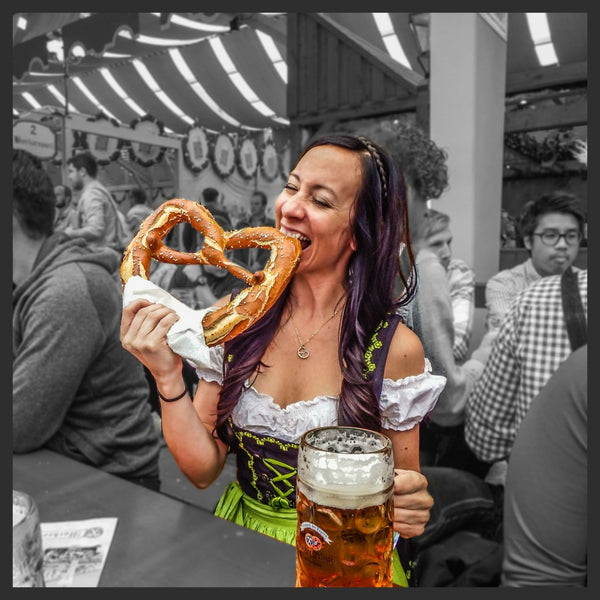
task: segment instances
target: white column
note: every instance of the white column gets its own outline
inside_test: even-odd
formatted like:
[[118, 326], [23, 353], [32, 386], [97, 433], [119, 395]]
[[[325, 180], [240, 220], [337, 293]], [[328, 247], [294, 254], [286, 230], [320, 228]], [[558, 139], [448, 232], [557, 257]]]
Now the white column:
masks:
[[439, 199], [431, 201], [433, 207], [450, 214], [453, 237], [453, 252], [455, 257], [463, 259], [474, 268], [477, 282], [484, 282], [498, 271], [500, 250], [500, 222], [502, 190], [504, 117], [505, 113], [506, 43], [501, 26], [498, 31], [479, 13], [431, 13], [430, 26], [431, 68], [430, 79], [430, 136], [437, 144], [448, 152], [449, 188]]

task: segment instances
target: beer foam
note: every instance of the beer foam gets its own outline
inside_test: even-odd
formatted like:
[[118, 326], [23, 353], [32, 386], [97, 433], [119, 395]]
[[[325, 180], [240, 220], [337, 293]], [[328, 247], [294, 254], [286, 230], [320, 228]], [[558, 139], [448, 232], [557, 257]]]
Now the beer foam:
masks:
[[[306, 434], [298, 458], [298, 479], [323, 495], [347, 496], [370, 495], [387, 498], [387, 491], [393, 484], [394, 471], [393, 456], [389, 439], [379, 433], [358, 428], [346, 427], [318, 428]], [[373, 504], [382, 504], [380, 500]]]
[[372, 506], [382, 505], [386, 502], [393, 491], [393, 484], [384, 490], [373, 492], [373, 487], [354, 487], [350, 489], [346, 486], [327, 485], [322, 487], [314, 485], [309, 485], [298, 479], [297, 484], [298, 490], [304, 494], [307, 498], [319, 505], [333, 507], [341, 509], [356, 509], [358, 510]]

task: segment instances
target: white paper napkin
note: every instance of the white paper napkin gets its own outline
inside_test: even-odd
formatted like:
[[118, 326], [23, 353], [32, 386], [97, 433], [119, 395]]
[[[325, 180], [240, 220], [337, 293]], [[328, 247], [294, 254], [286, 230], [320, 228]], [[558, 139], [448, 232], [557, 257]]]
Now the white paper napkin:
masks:
[[194, 310], [187, 306], [167, 292], [150, 281], [138, 276], [131, 276], [123, 289], [123, 307], [136, 299], [142, 298], [152, 302], [160, 303], [174, 310], [180, 318], [167, 333], [167, 343], [173, 351], [184, 359], [190, 362], [198, 368], [207, 368], [211, 364], [209, 352], [209, 347], [205, 344], [202, 322], [204, 316], [215, 309], [211, 307], [199, 310]]

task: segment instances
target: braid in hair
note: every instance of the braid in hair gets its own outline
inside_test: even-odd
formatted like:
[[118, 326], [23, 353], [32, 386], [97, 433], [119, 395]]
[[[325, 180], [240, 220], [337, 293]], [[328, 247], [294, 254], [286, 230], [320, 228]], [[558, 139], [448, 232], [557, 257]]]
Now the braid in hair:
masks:
[[374, 160], [377, 166], [380, 178], [381, 185], [382, 189], [382, 196], [385, 202], [387, 199], [387, 179], [385, 173], [384, 167], [380, 156], [378, 151], [373, 145], [369, 139], [363, 136], [359, 136], [358, 138], [365, 146], [371, 156]]

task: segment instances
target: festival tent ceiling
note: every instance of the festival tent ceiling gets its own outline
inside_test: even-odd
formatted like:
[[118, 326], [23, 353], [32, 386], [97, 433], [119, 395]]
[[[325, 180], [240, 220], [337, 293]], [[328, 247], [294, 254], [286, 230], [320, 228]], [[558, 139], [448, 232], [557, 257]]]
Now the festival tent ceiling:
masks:
[[[94, 116], [101, 112], [121, 123], [130, 123], [144, 115], [149, 115], [162, 122], [168, 132], [183, 135], [196, 123], [210, 131], [255, 130], [283, 128], [289, 124], [286, 113], [288, 44], [285, 13], [15, 13], [13, 17], [13, 117], [21, 116], [36, 106], [63, 108], [66, 96], [73, 112]], [[511, 81], [521, 82], [523, 89], [530, 89], [537, 76], [543, 82], [546, 74], [571, 66], [584, 72], [587, 81], [587, 13], [548, 13], [548, 22], [559, 65], [540, 68], [524, 13], [508, 13], [507, 38], [507, 93]], [[357, 13], [321, 13], [380, 52], [389, 53], [372, 13]], [[410, 26], [410, 13], [389, 13], [391, 23], [412, 70], [426, 82], [426, 75], [419, 60], [420, 49]], [[47, 43], [53, 36], [63, 40], [67, 61], [61, 61], [47, 51]], [[255, 96], [252, 101], [247, 100], [234, 83], [242, 79]], [[230, 61], [224, 65], [217, 57], [217, 50], [224, 50]], [[71, 56], [77, 46], [85, 48], [85, 56], [80, 58]], [[274, 59], [266, 52], [270, 44], [276, 48]], [[175, 62], [188, 66], [182, 75]], [[519, 93], [519, 84], [514, 84], [511, 92]]]

